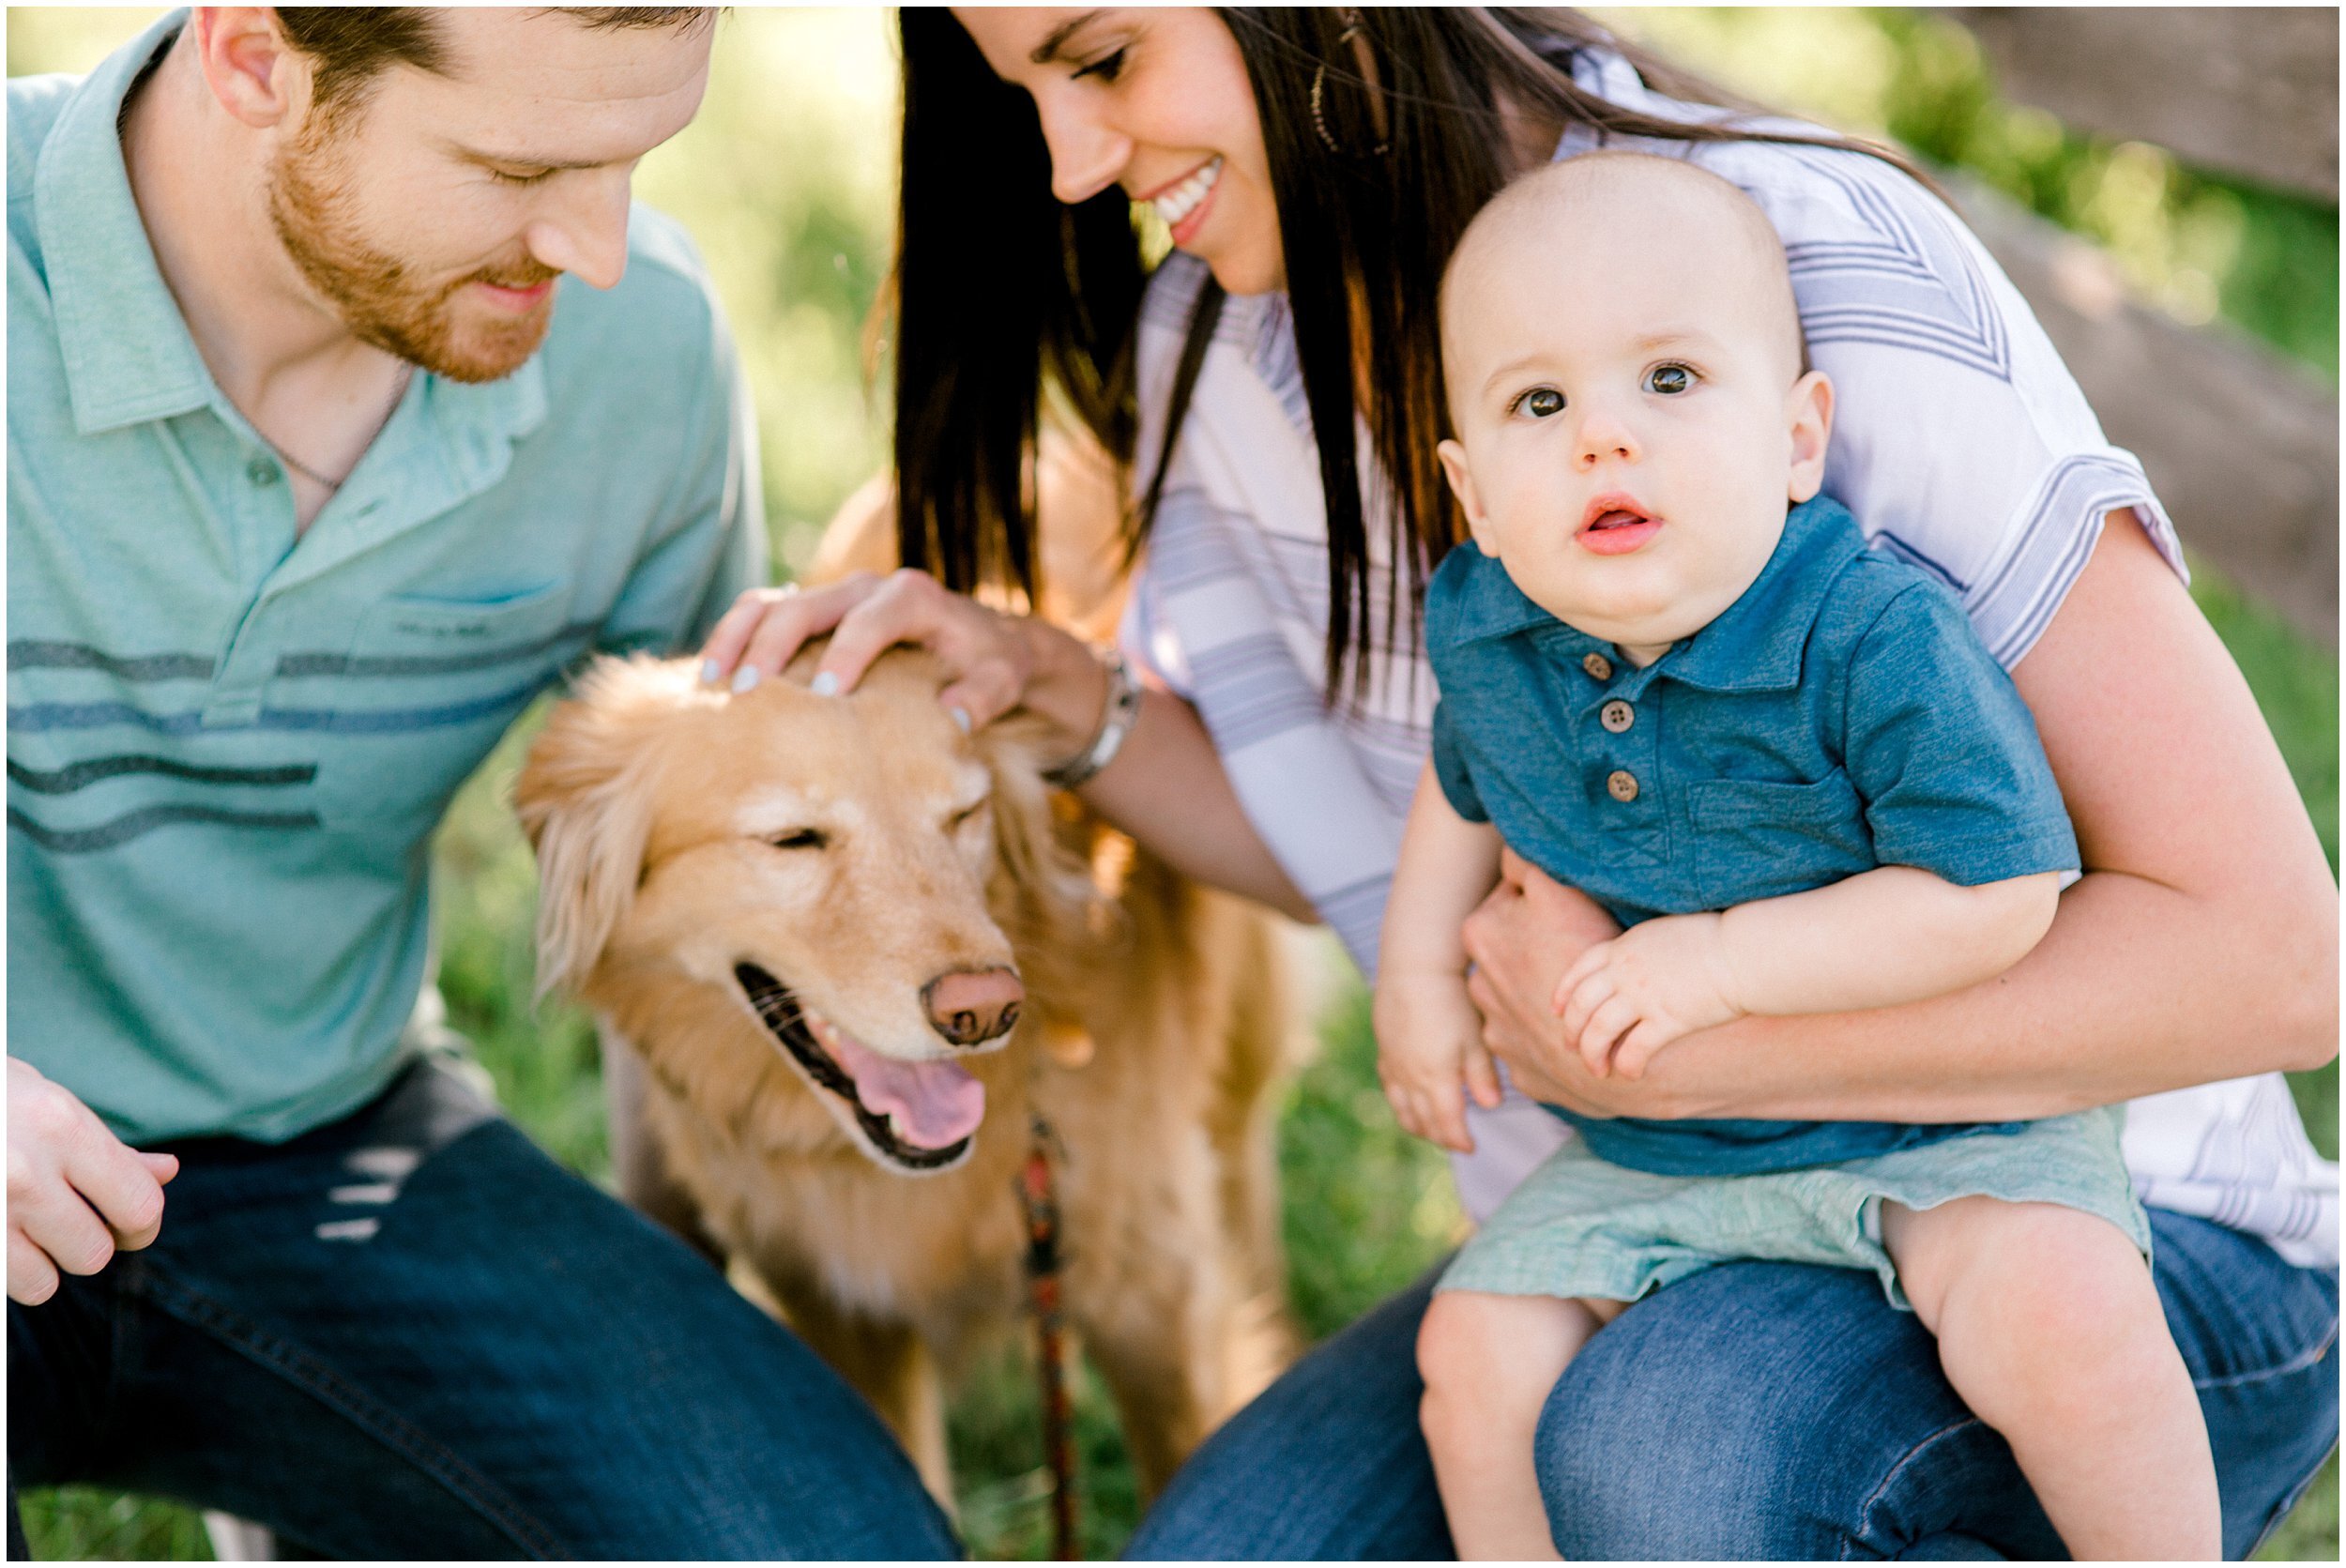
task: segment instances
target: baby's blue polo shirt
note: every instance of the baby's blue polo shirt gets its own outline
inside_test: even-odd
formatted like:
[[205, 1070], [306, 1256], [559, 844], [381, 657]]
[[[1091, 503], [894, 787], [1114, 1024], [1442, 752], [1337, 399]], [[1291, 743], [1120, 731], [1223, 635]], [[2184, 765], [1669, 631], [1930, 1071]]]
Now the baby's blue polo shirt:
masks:
[[[2079, 866], [2077, 844], [2027, 706], [1973, 633], [1956, 598], [1921, 571], [1870, 551], [1850, 512], [1822, 495], [1790, 510], [1779, 543], [1755, 582], [1717, 618], [1642, 669], [1526, 598], [1499, 563], [1466, 542], [1449, 553], [1428, 586], [1424, 634], [1441, 694], [1433, 722], [1432, 762], [1450, 803], [1467, 819], [1491, 822], [1517, 853], [1603, 904], [1624, 926], [1659, 915], [1711, 911], [1822, 886], [1884, 864], [1913, 866], [1965, 887]], [[1561, 1111], [1606, 1160], [1667, 1175], [1737, 1174], [1835, 1163], [1980, 1130], [1976, 1125], [1601, 1119]]]
[[161, 277], [127, 181], [115, 123], [129, 83], [181, 24], [175, 13], [81, 80], [47, 76], [8, 82], [8, 1049], [74, 1092], [133, 1142], [221, 1133], [280, 1141], [356, 1109], [404, 1064], [400, 1040], [428, 967], [430, 837], [451, 796], [526, 705], [590, 648], [668, 648], [689, 640], [765, 568], [753, 440], [729, 339], [699, 261], [676, 225], [640, 207], [632, 216], [626, 278], [607, 294], [565, 278], [541, 350], [505, 380], [469, 387], [419, 372], [362, 462], [301, 536], [282, 464], [214, 383]]

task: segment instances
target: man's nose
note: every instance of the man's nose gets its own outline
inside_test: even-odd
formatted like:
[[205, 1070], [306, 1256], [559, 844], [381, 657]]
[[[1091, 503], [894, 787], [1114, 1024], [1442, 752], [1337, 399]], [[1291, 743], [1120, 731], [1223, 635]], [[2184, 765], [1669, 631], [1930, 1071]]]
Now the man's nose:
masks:
[[616, 286], [625, 273], [628, 252], [627, 240], [632, 169], [616, 168], [586, 171], [562, 196], [561, 204], [541, 215], [525, 231], [525, 242], [533, 258], [541, 264], [576, 276], [593, 287], [606, 289]]
[[1052, 163], [1052, 191], [1062, 204], [1074, 205], [1099, 193], [1119, 179], [1131, 159], [1133, 140], [1106, 124], [1080, 91], [1071, 86], [1047, 87], [1037, 98], [1038, 114]]

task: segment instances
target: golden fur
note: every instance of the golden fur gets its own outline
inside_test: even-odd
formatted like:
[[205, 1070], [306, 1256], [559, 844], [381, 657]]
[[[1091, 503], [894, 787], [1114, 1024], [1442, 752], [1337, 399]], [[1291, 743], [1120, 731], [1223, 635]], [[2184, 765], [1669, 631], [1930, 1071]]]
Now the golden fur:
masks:
[[[1295, 1031], [1274, 931], [1250, 906], [1191, 886], [1047, 793], [1016, 716], [966, 738], [936, 703], [939, 674], [923, 653], [890, 652], [849, 697], [817, 698], [791, 680], [769, 680], [743, 697], [699, 688], [689, 662], [602, 661], [549, 720], [516, 786], [517, 806], [541, 860], [541, 985], [575, 990], [647, 1063], [645, 1128], [709, 1238], [768, 1289], [792, 1323], [889, 1420], [938, 1495], [948, 1495], [937, 1371], [1023, 1317], [1023, 1233], [1013, 1184], [1035, 1111], [1057, 1132], [1068, 1316], [1120, 1407], [1140, 1478], [1153, 1491], [1211, 1426], [1266, 1384], [1291, 1352], [1281, 1300], [1269, 1097]], [[892, 1165], [839, 1094], [817, 1087], [754, 1012], [734, 966], [746, 961], [780, 979], [805, 1009], [886, 1057], [956, 1058], [986, 1087], [986, 1113], [958, 1165], [925, 1175]], [[945, 1045], [922, 1012], [921, 989], [942, 972], [1013, 962], [1027, 992], [1021, 1019], [1005, 1039], [971, 1053]], [[829, 835], [819, 849], [769, 842], [812, 825]], [[956, 828], [950, 819], [981, 796], [988, 803]]]

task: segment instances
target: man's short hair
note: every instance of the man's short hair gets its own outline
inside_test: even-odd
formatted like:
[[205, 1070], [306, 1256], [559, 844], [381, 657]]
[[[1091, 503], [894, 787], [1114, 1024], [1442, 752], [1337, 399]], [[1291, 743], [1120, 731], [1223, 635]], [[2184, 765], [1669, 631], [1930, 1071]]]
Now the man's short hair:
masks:
[[[313, 61], [312, 101], [317, 109], [328, 112], [355, 107], [370, 84], [394, 61], [437, 74], [447, 68], [447, 50], [437, 28], [437, 8], [358, 6], [275, 8], [288, 43]], [[593, 31], [697, 25], [718, 8], [706, 7], [651, 7], [647, 8], [547, 8]]]

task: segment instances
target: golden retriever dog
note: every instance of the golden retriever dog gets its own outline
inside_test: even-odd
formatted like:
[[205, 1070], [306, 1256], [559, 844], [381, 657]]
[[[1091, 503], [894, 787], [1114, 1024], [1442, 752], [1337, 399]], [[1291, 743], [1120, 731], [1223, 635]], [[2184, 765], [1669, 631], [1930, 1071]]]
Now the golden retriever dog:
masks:
[[1289, 1356], [1268, 1117], [1295, 1028], [1274, 930], [1251, 906], [1191, 886], [1048, 791], [1018, 715], [966, 737], [935, 700], [941, 676], [924, 653], [888, 653], [849, 696], [819, 698], [788, 677], [739, 695], [700, 687], [690, 661], [601, 661], [549, 719], [516, 785], [516, 805], [541, 861], [540, 984], [574, 991], [638, 1052], [647, 1070], [643, 1126], [709, 1239], [768, 1290], [792, 1325], [882, 1413], [940, 1498], [950, 1499], [938, 1375], [1023, 1318], [1025, 1228], [1014, 1184], [1039, 1117], [1053, 1137], [1068, 1318], [1119, 1407], [1139, 1478], [1152, 1491], [1213, 1425], [1264, 1385]]

